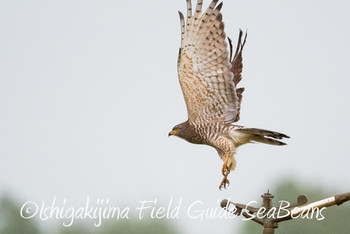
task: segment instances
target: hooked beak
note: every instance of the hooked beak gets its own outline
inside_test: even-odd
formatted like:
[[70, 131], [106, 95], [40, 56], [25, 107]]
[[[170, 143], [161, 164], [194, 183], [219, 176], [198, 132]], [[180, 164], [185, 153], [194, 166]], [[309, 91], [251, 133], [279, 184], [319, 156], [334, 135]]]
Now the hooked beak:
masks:
[[171, 130], [168, 135], [169, 138], [171, 136], [174, 135], [173, 131]]

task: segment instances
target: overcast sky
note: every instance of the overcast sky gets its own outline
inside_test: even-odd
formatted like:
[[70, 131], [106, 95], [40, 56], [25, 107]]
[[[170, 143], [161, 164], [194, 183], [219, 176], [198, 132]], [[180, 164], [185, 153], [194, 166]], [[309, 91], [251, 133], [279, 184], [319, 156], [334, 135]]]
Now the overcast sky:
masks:
[[[236, 43], [239, 27], [249, 32], [244, 54], [244, 65], [242, 86], [246, 87], [242, 104], [240, 125], [279, 131], [291, 136], [284, 147], [256, 144], [244, 145], [238, 150], [236, 170], [230, 174], [231, 185], [226, 191], [219, 191], [218, 186], [222, 178], [221, 171], [222, 163], [215, 150], [206, 146], [192, 145], [180, 139], [167, 137], [168, 132], [175, 125], [186, 120], [186, 108], [177, 78], [176, 62], [180, 38], [180, 27], [177, 9], [185, 13], [186, 1], [155, 0], [151, 1], [65, 1], [16, 1], [2, 0], [0, 7], [0, 193], [10, 192], [22, 201], [50, 201], [55, 196], [59, 199], [66, 199], [73, 205], [83, 204], [88, 196], [95, 198], [108, 198], [115, 204], [121, 206], [137, 206], [140, 200], [157, 198], [161, 204], [167, 205], [171, 197], [178, 201], [182, 196], [185, 206], [196, 200], [204, 201], [204, 207], [217, 207], [216, 200], [230, 197], [235, 201], [243, 203], [260, 198], [260, 194], [271, 188], [282, 178], [294, 178], [301, 183], [311, 183], [335, 192], [348, 192], [349, 186], [350, 94], [349, 90], [350, 38], [350, 1], [301, 1], [259, 0], [242, 1], [225, 0], [222, 11], [227, 33]], [[199, 230], [203, 233], [231, 233], [243, 221], [207, 220], [202, 222], [182, 218], [176, 222], [184, 233], [194, 233]], [[210, 3], [205, 0], [204, 8]]]

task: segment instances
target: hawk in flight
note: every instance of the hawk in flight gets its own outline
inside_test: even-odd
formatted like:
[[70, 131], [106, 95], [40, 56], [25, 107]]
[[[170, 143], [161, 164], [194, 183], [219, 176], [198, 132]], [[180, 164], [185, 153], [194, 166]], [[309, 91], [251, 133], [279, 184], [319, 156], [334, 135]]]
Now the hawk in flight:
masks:
[[233, 52], [231, 40], [225, 41], [226, 37], [220, 11], [223, 3], [217, 4], [218, 0], [213, 0], [206, 11], [202, 13], [202, 6], [203, 0], [198, 0], [193, 14], [191, 0], [187, 0], [187, 16], [186, 23], [183, 14], [179, 12], [181, 27], [181, 45], [178, 58], [178, 76], [187, 108], [188, 120], [175, 126], [170, 132], [169, 136], [173, 135], [195, 144], [204, 144], [214, 147], [223, 161], [222, 173], [224, 177], [219, 188], [226, 188], [229, 184], [228, 175], [236, 166], [236, 161], [234, 157], [237, 147], [250, 142], [257, 142], [274, 145], [286, 145], [278, 139], [290, 138], [282, 133], [254, 128], [248, 128], [232, 124], [240, 119], [240, 107], [244, 88], [236, 88], [242, 77], [242, 51], [246, 40], [246, 36], [242, 39], [243, 34], [240, 29], [237, 47], [232, 59]]

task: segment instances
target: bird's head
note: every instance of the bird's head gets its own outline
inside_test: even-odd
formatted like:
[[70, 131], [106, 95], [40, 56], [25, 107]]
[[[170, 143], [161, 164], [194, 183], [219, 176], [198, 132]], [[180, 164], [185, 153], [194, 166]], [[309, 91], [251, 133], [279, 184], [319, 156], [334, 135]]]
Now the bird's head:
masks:
[[168, 136], [176, 136], [181, 138], [187, 141], [192, 143], [199, 144], [201, 143], [200, 139], [201, 139], [196, 133], [196, 132], [192, 126], [187, 121], [177, 125], [169, 132]]
[[183, 123], [179, 124], [173, 127], [171, 131], [170, 131], [168, 135], [169, 137], [172, 136], [176, 136], [182, 138], [186, 137], [185, 136], [185, 134], [187, 127], [185, 124], [186, 123]]

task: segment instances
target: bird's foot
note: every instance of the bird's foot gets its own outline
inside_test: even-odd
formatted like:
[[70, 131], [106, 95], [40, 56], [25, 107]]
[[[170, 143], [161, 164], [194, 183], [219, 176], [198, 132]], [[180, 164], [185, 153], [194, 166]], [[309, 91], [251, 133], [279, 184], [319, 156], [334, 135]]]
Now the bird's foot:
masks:
[[227, 177], [230, 172], [228, 169], [226, 169], [223, 174], [224, 174], [224, 177], [219, 187], [219, 190], [223, 189], [222, 188], [226, 189], [230, 184], [229, 179], [228, 181]]
[[228, 178], [227, 180], [227, 175], [225, 176], [224, 177], [219, 187], [219, 190], [223, 189], [222, 188], [226, 189], [229, 185], [230, 184]]

